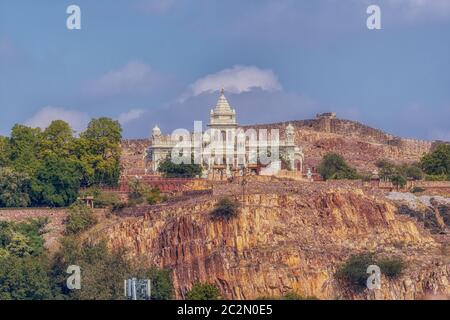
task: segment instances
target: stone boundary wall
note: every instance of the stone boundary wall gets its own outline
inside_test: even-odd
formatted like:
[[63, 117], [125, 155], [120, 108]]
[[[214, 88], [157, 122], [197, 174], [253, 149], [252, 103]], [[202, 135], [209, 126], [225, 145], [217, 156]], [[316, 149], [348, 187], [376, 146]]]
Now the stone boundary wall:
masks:
[[383, 131], [355, 121], [342, 119], [337, 119], [322, 118], [318, 119], [300, 120], [287, 122], [283, 122], [268, 124], [246, 125], [244, 128], [262, 128], [271, 129], [276, 128], [280, 129], [280, 135], [284, 134], [284, 129], [290, 122], [297, 129], [309, 129], [314, 131], [331, 133], [363, 139], [368, 142], [377, 143], [394, 146], [412, 153], [425, 153], [430, 151], [435, 143], [436, 142], [423, 140], [397, 137]]
[[46, 248], [53, 252], [59, 247], [58, 239], [62, 236], [65, 230], [64, 221], [66, 219], [67, 213], [66, 209], [37, 208], [29, 209], [24, 208], [22, 209], [0, 209], [0, 221], [17, 222], [24, 222], [30, 219], [42, 218], [43, 217], [48, 218], [48, 223], [45, 228], [45, 233], [43, 236]]
[[[449, 189], [450, 191], [450, 181], [407, 181], [407, 183], [403, 190], [418, 187], [426, 189]], [[393, 182], [387, 182], [381, 181], [377, 183], [378, 187], [384, 189], [393, 189], [397, 188], [391, 183]]]
[[65, 218], [67, 214], [66, 213], [66, 209], [37, 208], [30, 209], [24, 208], [18, 208], [16, 209], [0, 209], [0, 221], [13, 221], [17, 222], [24, 221], [28, 219], [38, 218], [42, 217], [46, 217], [50, 219], [58, 219]]

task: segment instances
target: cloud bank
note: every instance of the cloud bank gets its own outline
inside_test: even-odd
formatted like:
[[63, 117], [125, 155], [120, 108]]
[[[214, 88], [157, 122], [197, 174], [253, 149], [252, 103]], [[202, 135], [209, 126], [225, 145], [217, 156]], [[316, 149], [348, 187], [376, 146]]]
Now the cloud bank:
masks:
[[144, 110], [140, 109], [132, 109], [127, 112], [123, 113], [122, 113], [118, 116], [118, 120], [121, 125], [124, 125], [129, 123], [140, 118], [145, 112]]
[[62, 120], [66, 122], [78, 133], [82, 131], [86, 128], [89, 121], [89, 116], [86, 114], [80, 111], [48, 106], [41, 109], [25, 122], [25, 125], [32, 127], [44, 129], [48, 127], [52, 121], [57, 120]]
[[110, 71], [97, 79], [88, 82], [85, 87], [85, 91], [92, 96], [113, 96], [127, 94], [145, 94], [152, 90], [160, 78], [152, 69], [151, 67], [146, 64], [139, 61], [131, 61], [118, 70]]
[[231, 68], [222, 70], [216, 73], [205, 76], [199, 79], [189, 86], [189, 91], [184, 95], [184, 99], [190, 96], [197, 96], [204, 93], [211, 93], [217, 91], [223, 88], [230, 93], [238, 94], [251, 91], [254, 89], [260, 89], [264, 91], [277, 91], [283, 89], [277, 77], [272, 70], [263, 69], [253, 66], [248, 66], [236, 65]]

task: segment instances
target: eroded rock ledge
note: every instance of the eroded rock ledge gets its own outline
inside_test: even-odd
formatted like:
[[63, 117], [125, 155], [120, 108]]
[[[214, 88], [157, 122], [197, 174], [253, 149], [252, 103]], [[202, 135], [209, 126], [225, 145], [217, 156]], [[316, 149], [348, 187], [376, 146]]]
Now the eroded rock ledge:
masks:
[[[131, 258], [161, 267], [172, 269], [177, 299], [182, 297], [195, 281], [216, 283], [225, 298], [250, 299], [262, 296], [278, 296], [290, 291], [296, 291], [299, 295], [314, 296], [324, 299], [417, 299], [429, 294], [450, 294], [450, 262], [444, 244], [437, 240], [414, 219], [405, 215], [396, 214], [396, 207], [390, 202], [377, 195], [366, 193], [359, 189], [334, 186], [330, 188], [299, 184], [297, 188], [287, 188], [281, 192], [253, 193], [233, 196], [243, 204], [238, 218], [228, 221], [216, 221], [211, 219], [209, 214], [217, 201], [217, 197], [203, 197], [190, 202], [151, 209], [143, 216], [125, 218], [117, 224], [108, 227], [92, 237], [106, 237], [111, 248], [127, 248]], [[391, 283], [384, 278], [381, 292], [365, 292], [357, 294], [343, 288], [334, 280], [333, 275], [337, 268], [352, 254], [369, 251], [382, 254], [402, 256], [407, 262], [407, 268], [400, 280]]]

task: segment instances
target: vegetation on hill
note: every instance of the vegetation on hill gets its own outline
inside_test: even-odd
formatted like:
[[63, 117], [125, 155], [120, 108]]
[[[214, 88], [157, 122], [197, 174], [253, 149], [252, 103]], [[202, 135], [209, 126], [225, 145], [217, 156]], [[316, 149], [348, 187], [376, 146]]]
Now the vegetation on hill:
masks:
[[350, 167], [346, 162], [344, 158], [340, 155], [335, 153], [330, 153], [325, 155], [319, 165], [318, 170], [319, 174], [326, 180], [341, 179], [357, 179], [360, 177], [355, 169]]
[[[153, 299], [171, 299], [173, 294], [172, 283], [168, 271], [151, 268], [146, 270], [137, 268], [130, 264], [125, 258], [125, 252], [121, 251], [110, 251], [104, 241], [96, 244], [92, 243], [81, 245], [72, 237], [66, 237], [62, 243], [62, 248], [55, 258], [53, 264], [53, 279], [55, 283], [55, 295], [64, 299], [87, 300], [122, 300], [127, 298], [123, 295], [124, 289], [124, 280], [132, 277], [143, 278], [149, 278], [152, 282], [152, 295]], [[66, 283], [67, 276], [66, 271], [68, 265], [79, 265], [82, 271], [82, 281], [80, 290], [67, 290]]]
[[68, 215], [65, 222], [66, 228], [66, 234], [72, 235], [80, 233], [87, 230], [97, 223], [97, 220], [92, 211], [92, 210], [83, 203], [77, 202], [70, 207]]
[[12, 128], [10, 137], [0, 137], [0, 207], [12, 207], [45, 206], [57, 207], [68, 206], [76, 200], [80, 187], [99, 186], [116, 186], [120, 175], [121, 134], [122, 130], [118, 122], [107, 118], [100, 118], [91, 120], [86, 130], [77, 138], [67, 122], [59, 120], [54, 121], [44, 130], [37, 128], [32, 128], [22, 125], [16, 125]]
[[202, 173], [202, 167], [197, 164], [183, 164], [185, 163], [177, 164], [173, 163], [169, 155], [163, 162], [161, 162], [158, 168], [158, 171], [163, 174], [164, 177], [169, 178], [191, 178], [200, 177]]
[[165, 197], [161, 195], [159, 188], [150, 188], [139, 180], [137, 179], [132, 179], [129, 183], [130, 190], [129, 197], [129, 201], [128, 205], [131, 206], [139, 204], [146, 202], [149, 204], [154, 204], [159, 203], [165, 200]]
[[30, 195], [31, 185], [31, 180], [27, 173], [17, 172], [10, 168], [4, 168], [0, 167], [0, 207], [26, 207], [30, 205], [31, 201]]
[[422, 168], [428, 176], [427, 178], [430, 180], [450, 180], [450, 144], [444, 144], [437, 146], [435, 150], [423, 156], [421, 160], [421, 166]]
[[50, 270], [49, 261], [45, 254], [44, 243], [42, 236], [47, 221], [43, 218], [20, 223], [6, 222], [0, 222], [0, 300], [8, 300], [15, 299], [19, 300], [40, 299], [50, 299], [52, 295], [51, 283], [48, 275]]
[[262, 296], [257, 298], [256, 300], [318, 300], [320, 299], [315, 296], [304, 296], [300, 295], [293, 291], [290, 291], [281, 296]]
[[350, 257], [337, 271], [335, 274], [335, 278], [340, 281], [345, 285], [357, 291], [366, 288], [368, 276], [367, 269], [370, 265], [376, 265], [380, 268], [382, 276], [385, 276], [390, 279], [394, 279], [399, 277], [404, 269], [405, 265], [402, 259], [398, 257], [384, 257], [378, 258], [374, 253], [361, 253]]
[[194, 283], [191, 290], [187, 292], [185, 296], [186, 300], [219, 300], [221, 299], [220, 292], [216, 285], [207, 283], [203, 283], [197, 282], [198, 283]]
[[240, 205], [237, 201], [234, 200], [227, 197], [222, 198], [220, 198], [211, 214], [214, 219], [230, 219], [237, 216]]
[[423, 179], [424, 175], [419, 163], [405, 164], [397, 165], [390, 161], [385, 159], [381, 159], [376, 162], [376, 166], [377, 166], [379, 170], [379, 174], [380, 178], [388, 180], [392, 180], [393, 177], [398, 176], [402, 176], [405, 180], [408, 179], [419, 180]]
[[[82, 243], [78, 237], [68, 235], [61, 240], [62, 245], [60, 250], [53, 258], [49, 257], [43, 246], [44, 242], [42, 236], [46, 222], [43, 218], [22, 223], [0, 222], [0, 300], [31, 300], [54, 299], [74, 299], [97, 300], [124, 299], [124, 280], [133, 277], [150, 279], [152, 283], [152, 299], [171, 299], [173, 295], [173, 286], [169, 271], [153, 268], [143, 268], [133, 265], [125, 259], [125, 252], [109, 250], [105, 242], [95, 243]], [[76, 265], [81, 267], [81, 290], [69, 290], [66, 285], [66, 281], [69, 276], [66, 272], [69, 265]]]
[[1, 221], [0, 224], [0, 256], [6, 257], [15, 256], [20, 257], [37, 256], [44, 252], [44, 242], [41, 235], [44, 233], [45, 226], [47, 223], [47, 219], [36, 219], [25, 222], [18, 223]]
[[112, 192], [104, 191], [98, 186], [94, 186], [84, 190], [80, 193], [80, 197], [83, 198], [89, 197], [93, 197], [94, 208], [113, 208], [122, 202], [117, 193]]
[[450, 145], [442, 144], [437, 147], [434, 151], [424, 155], [419, 163], [405, 164], [397, 165], [389, 160], [383, 159], [378, 160], [376, 164], [379, 170], [380, 179], [391, 180], [396, 187], [403, 187], [408, 179], [415, 180], [421, 180], [423, 179], [435, 181], [446, 180], [450, 180]]

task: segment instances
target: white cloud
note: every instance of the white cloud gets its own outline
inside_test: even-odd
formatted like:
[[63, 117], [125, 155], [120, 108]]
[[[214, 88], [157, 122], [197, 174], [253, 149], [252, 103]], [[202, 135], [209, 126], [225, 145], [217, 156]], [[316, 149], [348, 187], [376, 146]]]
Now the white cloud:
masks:
[[82, 112], [76, 110], [72, 110], [48, 106], [41, 109], [29, 119], [24, 123], [31, 127], [38, 127], [44, 129], [49, 126], [50, 123], [55, 120], [62, 120], [70, 124], [73, 130], [77, 132], [81, 132], [86, 128], [89, 121], [89, 116]]
[[122, 126], [123, 125], [138, 119], [146, 112], [144, 110], [140, 109], [132, 109], [127, 112], [123, 113], [122, 113], [118, 116], [118, 120]]
[[216, 73], [208, 75], [196, 81], [190, 85], [190, 92], [184, 96], [197, 96], [203, 93], [209, 93], [217, 91], [223, 88], [228, 92], [235, 93], [237, 94], [250, 91], [257, 88], [266, 91], [276, 91], [282, 89], [277, 77], [271, 70], [261, 69], [254, 66], [246, 66], [236, 65], [234, 67], [220, 71]]
[[157, 82], [159, 77], [148, 65], [139, 61], [131, 61], [120, 69], [111, 71], [97, 79], [88, 82], [85, 89], [88, 94], [95, 96], [111, 96], [125, 94], [141, 94], [149, 92]]

